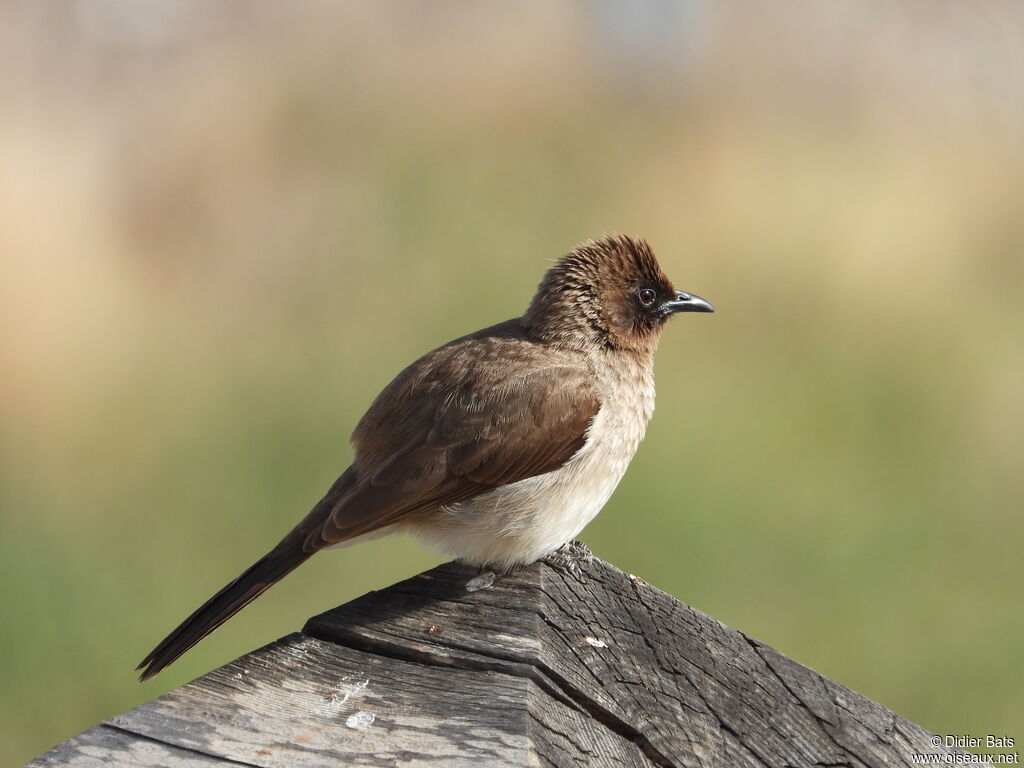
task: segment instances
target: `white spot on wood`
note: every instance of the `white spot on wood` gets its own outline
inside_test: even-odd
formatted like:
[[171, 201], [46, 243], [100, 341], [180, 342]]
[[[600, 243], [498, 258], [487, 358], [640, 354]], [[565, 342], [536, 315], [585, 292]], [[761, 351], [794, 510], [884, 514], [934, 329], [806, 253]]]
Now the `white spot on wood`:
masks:
[[375, 719], [375, 715], [364, 711], [359, 711], [349, 716], [346, 721], [346, 726], [356, 730], [366, 730], [372, 725]]
[[583, 641], [589, 645], [593, 647], [600, 648], [607, 648], [607, 642], [591, 636], [584, 636]]
[[496, 575], [490, 571], [486, 571], [467, 582], [465, 589], [469, 592], [474, 592], [486, 589], [493, 585], [496, 579]]
[[494, 634], [493, 639], [501, 643], [523, 647], [537, 647], [538, 643], [536, 639], [532, 637], [515, 636], [506, 634]]
[[342, 678], [341, 684], [338, 691], [327, 694], [319, 705], [313, 708], [313, 713], [323, 717], [332, 717], [340, 712], [352, 697], [359, 697], [368, 686], [369, 680], [364, 678], [354, 679], [346, 676]]

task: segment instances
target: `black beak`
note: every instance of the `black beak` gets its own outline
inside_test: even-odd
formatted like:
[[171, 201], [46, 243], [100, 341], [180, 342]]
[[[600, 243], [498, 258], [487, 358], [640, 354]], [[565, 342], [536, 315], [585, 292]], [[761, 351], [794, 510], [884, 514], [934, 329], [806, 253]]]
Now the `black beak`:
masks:
[[699, 296], [681, 291], [676, 291], [674, 300], [667, 301], [662, 304], [662, 310], [667, 313], [672, 314], [679, 312], [714, 312], [715, 310], [712, 304]]

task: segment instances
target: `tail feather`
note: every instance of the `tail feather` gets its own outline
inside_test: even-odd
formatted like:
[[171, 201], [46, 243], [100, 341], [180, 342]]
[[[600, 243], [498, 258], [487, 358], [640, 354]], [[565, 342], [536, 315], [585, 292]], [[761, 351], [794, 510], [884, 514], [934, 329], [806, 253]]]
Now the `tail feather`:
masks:
[[223, 588], [189, 616], [143, 659], [136, 669], [141, 670], [140, 681], [148, 680], [169, 665], [313, 554], [300, 549], [289, 556], [276, 553], [268, 554]]
[[271, 551], [223, 588], [190, 615], [148, 654], [135, 669], [141, 670], [140, 681], [146, 681], [169, 665], [315, 553], [320, 546], [310, 546], [307, 541], [311, 534], [320, 528], [341, 499], [354, 485], [355, 471], [350, 467], [302, 521]]

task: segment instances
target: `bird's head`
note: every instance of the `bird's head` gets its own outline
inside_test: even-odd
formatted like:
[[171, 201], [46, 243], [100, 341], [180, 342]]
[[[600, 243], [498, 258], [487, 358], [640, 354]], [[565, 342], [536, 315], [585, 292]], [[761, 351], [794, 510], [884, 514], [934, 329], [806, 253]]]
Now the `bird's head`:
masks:
[[562, 257], [548, 272], [539, 287], [524, 318], [525, 325], [535, 338], [579, 348], [606, 347], [643, 352], [653, 352], [665, 322], [677, 312], [714, 312], [712, 305], [700, 297], [676, 289], [661, 269], [648, 244], [642, 239], [621, 235], [614, 235], [581, 244]]

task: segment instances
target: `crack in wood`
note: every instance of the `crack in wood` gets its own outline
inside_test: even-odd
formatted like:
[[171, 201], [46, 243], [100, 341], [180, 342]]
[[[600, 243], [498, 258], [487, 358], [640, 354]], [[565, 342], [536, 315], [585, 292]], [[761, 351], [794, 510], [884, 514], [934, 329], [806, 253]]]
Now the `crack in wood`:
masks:
[[183, 746], [182, 744], [164, 740], [145, 733], [141, 733], [125, 727], [116, 725], [108, 721], [103, 723], [98, 727], [122, 733], [140, 741], [158, 744], [162, 746], [222, 762], [227, 765], [234, 765], [246, 768], [265, 768], [258, 764], [240, 761], [193, 747]]
[[[678, 768], [670, 759], [656, 748], [643, 733], [623, 721], [580, 691], [550, 668], [527, 661], [516, 661], [511, 666], [508, 658], [496, 655], [490, 657], [501, 664], [485, 661], [488, 657], [481, 654], [475, 659], [461, 654], [443, 661], [440, 657], [408, 647], [368, 638], [353, 633], [342, 636], [337, 632], [317, 632], [315, 625], [304, 628], [303, 633], [321, 640], [345, 646], [359, 651], [402, 661], [409, 661], [436, 666], [449, 666], [463, 669], [499, 672], [529, 679], [537, 684], [548, 695], [588, 715], [596, 722], [635, 745], [658, 768]], [[531, 612], [543, 619], [538, 612]]]
[[757, 764], [766, 768], [770, 768], [770, 764], [756, 751], [746, 743], [744, 738], [737, 729], [727, 722], [711, 703], [706, 694], [695, 682], [685, 670], [683, 676], [705, 706], [708, 712], [716, 721], [721, 731], [727, 734], [732, 738], [736, 745], [753, 757]]
[[[779, 682], [796, 703], [813, 718], [822, 733], [840, 752], [842, 757], [847, 757], [857, 761], [856, 757], [850, 754], [848, 749], [839, 743], [827, 726], [835, 724], [829, 723], [810, 707], [806, 701], [800, 696], [782, 676], [772, 663], [761, 651], [761, 643], [741, 632], [742, 636], [768, 670]], [[857, 768], [856, 764], [843, 760], [833, 763], [821, 762], [814, 765], [819, 766], [849, 766], [849, 768]]]
[[555, 700], [579, 712], [584, 711], [552, 681], [546, 678], [542, 670], [527, 662], [511, 657], [493, 656], [490, 662], [487, 657], [466, 649], [456, 649], [460, 655], [446, 657], [419, 650], [397, 642], [388, 642], [378, 638], [369, 638], [353, 633], [340, 634], [337, 630], [321, 631], [315, 626], [307, 626], [302, 633], [316, 639], [385, 658], [422, 664], [435, 667], [448, 667], [474, 671], [486, 671], [502, 673], [530, 679]]

